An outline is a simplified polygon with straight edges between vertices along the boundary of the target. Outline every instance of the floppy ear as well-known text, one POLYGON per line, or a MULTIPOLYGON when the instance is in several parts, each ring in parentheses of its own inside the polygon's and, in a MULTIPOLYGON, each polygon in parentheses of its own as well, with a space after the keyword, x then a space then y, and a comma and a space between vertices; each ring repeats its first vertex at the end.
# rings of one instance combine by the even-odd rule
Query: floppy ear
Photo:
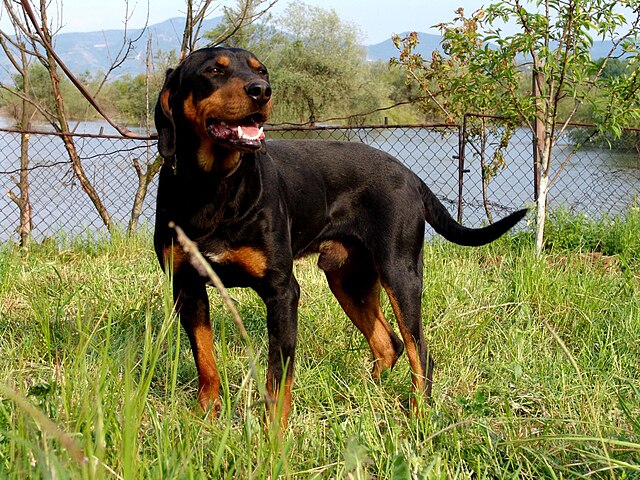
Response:
POLYGON ((168 69, 166 73, 164 85, 159 95, 155 108, 154 117, 156 129, 158 133, 158 149, 161 156, 167 159, 173 158, 176 150, 176 136, 175 125, 170 104, 170 98, 177 85, 178 76, 178 69, 168 69))

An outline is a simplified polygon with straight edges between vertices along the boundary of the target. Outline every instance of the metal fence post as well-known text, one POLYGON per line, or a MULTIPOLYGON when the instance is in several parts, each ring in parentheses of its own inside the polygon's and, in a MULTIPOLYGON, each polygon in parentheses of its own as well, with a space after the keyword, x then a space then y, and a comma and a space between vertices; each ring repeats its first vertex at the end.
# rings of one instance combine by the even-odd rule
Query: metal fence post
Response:
POLYGON ((467 128, 467 113, 463 117, 463 125, 461 131, 459 124, 458 127, 459 149, 458 156, 458 210, 457 219, 458 223, 462 223, 463 215, 463 196, 464 192, 463 187, 464 181, 466 136, 467 128))

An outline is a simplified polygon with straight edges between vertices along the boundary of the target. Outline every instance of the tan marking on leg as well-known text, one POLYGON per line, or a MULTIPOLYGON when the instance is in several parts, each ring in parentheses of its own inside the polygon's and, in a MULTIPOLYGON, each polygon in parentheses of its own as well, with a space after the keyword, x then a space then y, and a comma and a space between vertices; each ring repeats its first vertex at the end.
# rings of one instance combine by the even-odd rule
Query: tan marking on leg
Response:
POLYGON ((325 272, 330 288, 349 318, 366 338, 375 361, 372 374, 375 378, 379 378, 382 371, 393 367, 402 351, 401 347, 397 351, 392 339, 395 335, 383 313, 379 302, 380 284, 376 283, 372 288, 367 297, 360 302, 356 302, 352 297, 344 291, 342 284, 343 273, 338 270, 325 272))
POLYGON ((165 268, 172 268, 172 272, 175 274, 179 271, 180 267, 187 259, 182 248, 177 245, 172 245, 163 247, 163 259, 165 268))
POLYGON ((219 394, 220 380, 213 352, 214 345, 210 326, 196 326, 193 331, 194 342, 196 346, 195 359, 199 379, 198 400, 200 406, 205 412, 212 411, 212 415, 217 416, 221 406, 221 402, 219 394))
POLYGON ((371 338, 367 340, 372 351, 373 356, 376 361, 373 370, 373 377, 379 379, 382 371, 390 369, 394 366, 402 350, 396 351, 391 340, 392 335, 395 335, 390 325, 384 316, 379 306, 378 308, 371 338))
POLYGON ((267 413, 271 424, 279 420, 279 425, 282 430, 286 429, 288 425, 288 419, 291 408, 291 390, 293 382, 293 376, 289 367, 284 382, 284 391, 281 392, 279 384, 274 386, 273 376, 269 368, 267 374, 267 393, 269 397, 267 403, 267 413))
POLYGON ((419 413, 419 405, 417 399, 418 395, 422 397, 431 395, 431 378, 426 377, 427 373, 423 369, 416 341, 412 334, 407 330, 402 311, 396 298, 393 293, 389 288, 385 288, 391 305, 397 320, 405 346, 411 370, 412 385, 415 397, 411 399, 412 410, 415 414, 419 413))

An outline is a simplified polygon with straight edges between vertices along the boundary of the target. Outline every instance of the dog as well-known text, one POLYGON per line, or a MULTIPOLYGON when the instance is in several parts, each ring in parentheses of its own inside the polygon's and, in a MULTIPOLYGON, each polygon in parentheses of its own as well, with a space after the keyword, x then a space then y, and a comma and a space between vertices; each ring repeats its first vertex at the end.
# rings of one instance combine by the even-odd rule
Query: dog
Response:
MULTIPOLYGON (((421 305, 425 220, 445 239, 465 246, 483 245, 500 237, 524 217, 526 210, 520 210, 485 228, 473 229, 459 225, 421 179, 391 155, 360 143, 306 140, 265 141, 263 126, 271 114, 273 97, 267 68, 250 51, 234 48, 203 48, 188 55, 176 68, 168 70, 154 111, 159 153, 165 159, 159 177, 154 245, 161 266, 173 272, 173 295, 182 325, 188 336, 199 375, 198 401, 203 410, 217 412, 220 407, 220 379, 214 357, 206 278, 191 264, 170 223, 180 226, 195 243, 227 287, 252 287, 265 303, 268 338, 266 389, 271 399, 280 399, 279 420, 286 426, 290 408, 297 334, 299 286, 293 272, 293 260, 318 253, 317 266, 323 270, 330 288, 349 318, 366 338, 374 359, 373 377, 392 367, 406 349, 412 377, 412 406, 417 409, 418 398, 431 395, 433 362, 427 352, 422 326, 421 305), (402 339, 394 331, 380 309, 380 291, 387 293, 402 339)), ((276 402, 267 402, 270 420, 276 420, 276 402)))

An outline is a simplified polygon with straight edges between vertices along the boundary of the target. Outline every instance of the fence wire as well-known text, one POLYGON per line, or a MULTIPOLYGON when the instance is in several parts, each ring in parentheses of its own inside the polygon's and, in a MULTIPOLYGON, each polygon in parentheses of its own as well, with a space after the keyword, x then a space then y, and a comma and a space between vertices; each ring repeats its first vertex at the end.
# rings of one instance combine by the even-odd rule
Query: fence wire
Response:
MULTIPOLYGON (((422 125, 292 128, 272 127, 267 130, 267 138, 318 139, 362 142, 390 153, 419 175, 455 216, 468 226, 478 226, 534 202, 534 189, 531 133, 517 127, 505 141, 505 128, 493 119, 481 129, 452 125, 422 125)), ((61 137, 55 134, 0 129, 0 242, 17 241, 20 219, 18 205, 10 199, 8 191, 19 197, 20 154, 22 134, 28 132, 29 190, 33 222, 32 237, 38 241, 57 235, 76 236, 85 232, 104 233, 106 229, 100 217, 76 178, 61 137)), ((576 144, 591 134, 589 127, 576 127, 566 132, 556 150, 553 176, 557 176, 550 197, 550 208, 562 207, 591 215, 615 214, 637 204, 640 190, 640 161, 638 132, 632 132, 614 145, 592 141, 573 154, 576 144)), ((124 230, 128 226, 138 182, 134 161, 144 165, 153 162, 156 156, 156 140, 123 138, 114 136, 82 134, 73 137, 85 170, 115 224, 124 230)), ((140 225, 152 225, 155 212, 156 179, 153 180, 143 204, 140 225)))
MULTIPOLYGON (((569 125, 556 141, 550 168, 551 187, 548 197, 548 209, 553 210, 560 208, 594 217, 620 214, 632 206, 638 206, 640 190, 640 129, 626 129, 622 137, 614 141, 595 134, 595 128, 587 125, 569 125)), ((473 126, 464 126, 462 132, 463 140, 464 172, 461 193, 464 217, 473 223, 498 218, 512 210, 514 206, 534 203, 536 195, 534 160, 534 144, 530 130, 520 127, 507 129, 500 118, 475 116, 473 126)))

